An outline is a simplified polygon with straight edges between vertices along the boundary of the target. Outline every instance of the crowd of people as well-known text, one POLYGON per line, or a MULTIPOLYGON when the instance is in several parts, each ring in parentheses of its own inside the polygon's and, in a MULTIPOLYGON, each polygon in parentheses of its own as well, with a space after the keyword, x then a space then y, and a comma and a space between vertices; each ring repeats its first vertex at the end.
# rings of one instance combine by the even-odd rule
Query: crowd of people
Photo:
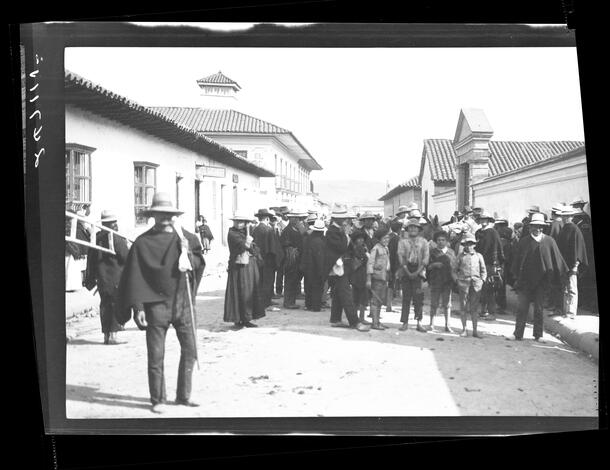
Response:
MULTIPOLYGON (((254 214, 236 211, 227 234, 229 254, 223 319, 238 328, 253 328, 268 310, 279 310, 280 298, 285 309, 302 309, 318 313, 330 306, 330 326, 364 331, 388 329, 381 321, 382 309, 393 311, 395 298, 401 297, 400 331, 409 330, 412 306, 416 332, 425 333, 434 329, 437 312, 443 313, 445 331, 450 331, 452 293, 459 296, 461 336, 468 336, 467 321, 471 321, 473 337, 481 338, 478 320, 492 320, 505 312, 507 285, 517 292, 518 305, 513 340, 522 341, 529 307, 534 303, 534 340, 543 341, 543 306, 551 306, 555 315, 576 315, 581 278, 593 268, 590 210, 583 200, 554 207, 550 219, 535 206, 530 208, 526 217, 509 228, 508 220, 492 216, 480 208, 465 207, 444 223, 421 212, 415 203, 400 207, 395 216, 383 218, 370 212, 355 214, 337 203, 328 217, 311 211, 283 207, 263 208, 254 214), (429 325, 423 325, 424 295, 429 295, 429 325)), ((199 406, 190 397, 192 371, 197 358, 194 299, 205 268, 205 253, 210 249, 213 236, 203 217, 197 221, 195 235, 179 226, 181 211, 175 208, 168 193, 157 193, 145 215, 154 219, 154 225, 131 244, 118 234, 117 216, 108 211, 102 212, 101 224, 114 231, 112 239, 114 253, 89 248, 83 282, 88 289, 98 288, 101 302, 100 315, 106 344, 118 344, 116 334, 131 317, 146 334, 149 386, 153 413, 162 413, 166 397, 164 371, 165 338, 170 325, 174 326, 181 348, 176 403, 185 406, 199 406)), ((96 245, 109 248, 111 239, 108 230, 97 233, 96 245)), ((75 245, 67 243, 65 256, 73 256, 75 245)))

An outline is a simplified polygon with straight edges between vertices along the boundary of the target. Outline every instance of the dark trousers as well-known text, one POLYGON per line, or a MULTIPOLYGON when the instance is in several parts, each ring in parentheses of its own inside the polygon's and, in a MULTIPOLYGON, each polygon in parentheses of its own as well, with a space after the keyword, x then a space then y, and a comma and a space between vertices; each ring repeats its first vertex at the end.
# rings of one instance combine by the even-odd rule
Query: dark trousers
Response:
POLYGON ((506 277, 505 275, 506 271, 504 271, 501 284, 499 286, 496 291, 496 302, 498 307, 503 311, 505 311, 507 307, 506 292, 506 277))
POLYGON ((323 288, 324 290, 324 283, 322 279, 318 277, 311 275, 305 274, 304 277, 305 299, 305 305, 309 310, 316 311, 321 311, 323 288))
POLYGON ((146 337, 148 356, 148 375, 150 396, 152 404, 162 403, 166 401, 166 392, 164 370, 165 338, 170 324, 174 326, 181 349, 177 383, 176 400, 189 400, 191 392, 192 375, 196 354, 196 346, 191 324, 191 319, 186 292, 183 288, 177 296, 173 305, 163 302, 158 302, 144 305, 145 312, 148 325, 146 329, 146 337))
POLYGON ((284 307, 292 306, 296 304, 296 297, 300 290, 300 275, 299 270, 296 269, 285 272, 284 287, 284 307))
MULTIPOLYGON (((496 312, 496 292, 493 283, 485 281, 482 288, 480 297, 481 309, 481 314, 486 312, 494 316, 496 312)), ((486 265, 487 273, 490 274, 492 273, 494 269, 492 265, 486 265)))
POLYGON ((403 294, 402 303, 402 312, 400 321, 403 323, 407 323, 409 318, 410 308, 411 302, 413 302, 415 320, 421 321, 423 317, 423 313, 424 293, 422 287, 422 279, 419 275, 414 279, 410 279, 405 275, 401 280, 402 296, 403 294))
POLYGON ((115 313, 117 306, 116 300, 112 296, 100 293, 100 314, 101 328, 103 333, 112 333, 120 331, 121 327, 117 321, 115 313))
POLYGON ((534 288, 519 290, 517 291, 518 299, 518 308, 516 316, 516 322, 514 334, 516 338, 522 339, 524 334, 530 303, 534 303, 534 311, 533 320, 534 318, 533 333, 534 337, 538 338, 543 336, 543 306, 546 289, 545 283, 541 283, 534 288))
POLYGON ((336 323, 341 321, 343 310, 351 327, 358 324, 359 320, 354 307, 352 290, 347 275, 341 276, 329 276, 328 280, 331 290, 331 310, 330 323, 336 323))
POLYGON ((264 307, 268 307, 271 303, 275 278, 275 273, 274 264, 273 260, 265 260, 264 265, 259 269, 260 275, 260 283, 259 285, 261 302, 262 300, 264 307))
POLYGON ((276 272, 275 283, 275 291, 277 295, 282 295, 283 291, 284 281, 284 270, 283 263, 277 268, 276 272))

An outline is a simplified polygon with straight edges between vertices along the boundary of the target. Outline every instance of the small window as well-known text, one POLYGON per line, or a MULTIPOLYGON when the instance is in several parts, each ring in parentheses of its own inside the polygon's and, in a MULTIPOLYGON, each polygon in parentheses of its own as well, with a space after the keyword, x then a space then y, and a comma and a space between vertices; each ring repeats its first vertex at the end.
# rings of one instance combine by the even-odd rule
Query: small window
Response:
POLYGON ((66 202, 73 203, 91 203, 91 154, 96 149, 78 144, 66 144, 65 156, 66 194, 66 202))
POLYGON ((145 225, 148 218, 142 215, 142 211, 148 208, 152 203, 152 199, 156 189, 156 172, 158 165, 144 162, 134 162, 134 206, 136 225, 145 225))
POLYGON ((246 159, 248 158, 248 151, 246 150, 234 150, 234 154, 235 153, 240 156, 246 159))

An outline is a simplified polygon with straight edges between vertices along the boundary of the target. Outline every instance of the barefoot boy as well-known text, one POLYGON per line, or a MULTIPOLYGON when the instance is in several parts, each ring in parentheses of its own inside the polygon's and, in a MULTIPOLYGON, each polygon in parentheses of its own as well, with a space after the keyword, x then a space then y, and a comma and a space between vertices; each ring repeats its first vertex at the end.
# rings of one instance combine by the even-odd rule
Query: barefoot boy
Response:
POLYGON ((456 279, 454 271, 455 269, 456 259, 454 251, 448 247, 448 234, 442 230, 436 232, 433 237, 436 247, 430 250, 430 263, 427 269, 427 277, 430 290, 430 330, 434 330, 434 317, 439 306, 443 312, 445 320, 445 331, 449 333, 449 321, 451 305, 451 294, 452 286, 456 279))
POLYGON ((481 338, 482 336, 477 330, 478 311, 479 301, 483 283, 487 275, 485 263, 483 256, 475 251, 476 240, 474 235, 470 233, 466 233, 461 241, 463 248, 463 252, 457 257, 456 271, 456 275, 460 299, 461 319, 463 329, 460 336, 467 337, 466 327, 468 314, 471 317, 473 329, 473 337, 481 338))
POLYGON ((388 246, 390 239, 389 230, 386 228, 380 228, 375 233, 375 239, 379 240, 372 249, 369 255, 367 266, 367 278, 366 285, 367 289, 371 291, 370 309, 373 320, 372 329, 382 330, 388 328, 380 323, 380 310, 384 301, 387 297, 388 281, 390 274, 390 258, 388 246))

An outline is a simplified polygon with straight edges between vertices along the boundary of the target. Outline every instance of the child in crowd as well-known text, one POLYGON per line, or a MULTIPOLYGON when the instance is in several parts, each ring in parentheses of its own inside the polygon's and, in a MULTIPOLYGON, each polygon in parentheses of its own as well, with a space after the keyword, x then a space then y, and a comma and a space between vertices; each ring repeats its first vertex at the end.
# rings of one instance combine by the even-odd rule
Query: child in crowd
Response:
POLYGON ((429 246, 427 240, 421 236, 421 225, 418 218, 409 218, 404 223, 407 235, 399 241, 397 251, 399 266, 398 274, 401 280, 401 284, 403 296, 401 319, 402 325, 399 330, 404 331, 408 330, 408 321, 410 310, 411 301, 413 302, 415 318, 417 323, 416 330, 423 333, 427 332, 421 325, 423 314, 424 293, 422 287, 424 272, 429 260, 429 246))
POLYGON ((387 297, 388 281, 391 273, 390 264, 390 256, 388 246, 390 239, 389 230, 386 228, 380 228, 375 233, 375 239, 378 241, 372 249, 369 255, 366 272, 367 272, 366 288, 371 291, 370 311, 372 315, 373 321, 372 329, 383 330, 388 327, 380 323, 380 311, 384 301, 387 297))
POLYGON ((349 271, 349 278, 352 288, 354 306, 359 313, 360 322, 366 325, 371 324, 365 318, 365 311, 369 301, 368 291, 366 286, 367 274, 368 251, 365 242, 366 234, 359 230, 352 233, 349 254, 351 261, 351 268, 349 271))
POLYGON ((433 237, 435 247, 430 250, 430 262, 427 269, 427 278, 430 289, 430 330, 434 330, 434 318, 439 305, 443 312, 445 320, 445 331, 450 333, 449 323, 451 304, 451 293, 452 287, 456 279, 454 271, 456 263, 456 257, 454 252, 448 245, 448 234, 442 230, 436 232, 433 237))
POLYGON ((462 329, 460 336, 464 337, 468 336, 466 328, 468 314, 470 314, 473 328, 473 337, 482 338, 482 335, 477 331, 478 309, 483 283, 487 276, 486 266, 482 255, 475 250, 476 240, 475 236, 471 232, 466 232, 461 241, 463 248, 462 252, 457 259, 455 276, 457 280, 460 302, 462 329))

